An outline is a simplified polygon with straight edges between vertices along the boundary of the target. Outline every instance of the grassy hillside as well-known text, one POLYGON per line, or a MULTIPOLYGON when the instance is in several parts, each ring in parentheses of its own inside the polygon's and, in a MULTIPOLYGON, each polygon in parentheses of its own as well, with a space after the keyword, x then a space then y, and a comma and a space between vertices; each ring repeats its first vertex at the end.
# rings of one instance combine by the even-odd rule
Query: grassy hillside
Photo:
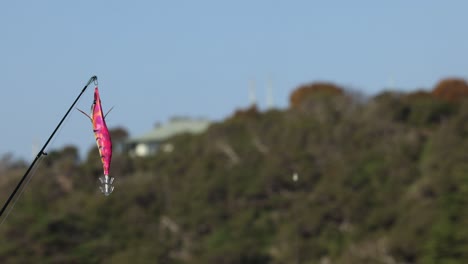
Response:
MULTIPOLYGON (((296 94, 290 109, 259 112, 254 108, 238 112, 222 122, 212 125, 205 134, 197 135, 181 135, 170 139, 176 150, 143 159, 116 154, 111 168, 116 179, 116 191, 107 198, 98 192, 96 179, 102 172, 96 149, 92 150, 85 161, 78 161, 75 147, 59 150, 46 156, 12 212, 0 227, 0 263, 278 263, 468 263, 468 109, 468 101, 442 97, 427 93, 403 94, 388 92, 367 100, 360 100, 346 93, 315 89, 296 94)), ((5 162, 1 172, 0 199, 5 199, 24 171, 21 165, 5 162)))

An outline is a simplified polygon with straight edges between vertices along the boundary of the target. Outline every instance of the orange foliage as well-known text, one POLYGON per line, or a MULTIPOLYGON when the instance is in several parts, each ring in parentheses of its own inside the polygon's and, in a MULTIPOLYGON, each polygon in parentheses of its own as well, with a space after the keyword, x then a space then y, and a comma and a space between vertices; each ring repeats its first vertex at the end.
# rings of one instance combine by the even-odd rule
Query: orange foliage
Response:
POLYGON ((407 99, 412 100, 424 99, 428 98, 432 98, 433 96, 433 94, 431 92, 423 90, 417 90, 417 91, 409 93, 406 96, 407 99))
POLYGON ((435 97, 452 102, 456 102, 464 98, 468 97, 468 85, 465 80, 461 79, 454 78, 445 79, 440 81, 436 86, 432 92, 435 97))
POLYGON ((344 90, 340 87, 334 84, 325 82, 318 82, 314 83, 306 84, 300 86, 293 91, 290 96, 290 107, 297 107, 307 98, 311 96, 318 95, 333 95, 331 96, 340 95, 344 95, 344 90))
POLYGON ((252 105, 252 106, 246 109, 239 109, 235 111, 233 115, 230 119, 243 119, 251 117, 257 117, 259 114, 259 112, 256 105, 252 105))

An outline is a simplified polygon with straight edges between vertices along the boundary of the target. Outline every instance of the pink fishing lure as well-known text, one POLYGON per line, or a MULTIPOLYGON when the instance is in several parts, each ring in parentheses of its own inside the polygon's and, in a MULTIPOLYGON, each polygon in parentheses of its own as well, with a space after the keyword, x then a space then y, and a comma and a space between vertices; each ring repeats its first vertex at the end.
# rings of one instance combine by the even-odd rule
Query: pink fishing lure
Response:
POLYGON ((80 111, 84 114, 91 120, 95 137, 96 142, 99 152, 103 166, 104 177, 100 177, 99 179, 102 185, 100 188, 103 193, 107 196, 112 192, 114 188, 112 185, 114 178, 109 176, 109 172, 112 156, 112 143, 109 131, 106 124, 105 117, 103 113, 98 87, 96 85, 94 93, 94 99, 93 103, 91 107, 91 111, 90 115, 78 109, 80 111))

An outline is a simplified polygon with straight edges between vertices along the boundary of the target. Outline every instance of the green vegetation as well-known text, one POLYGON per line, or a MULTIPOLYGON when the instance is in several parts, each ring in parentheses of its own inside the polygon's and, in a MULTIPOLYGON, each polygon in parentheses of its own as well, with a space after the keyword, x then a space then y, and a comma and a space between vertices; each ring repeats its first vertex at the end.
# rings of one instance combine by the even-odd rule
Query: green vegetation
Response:
MULTIPOLYGON (((116 178, 114 194, 105 198, 98 190, 97 178, 102 172, 96 149, 92 149, 85 161, 79 161, 76 148, 67 147, 46 156, 12 212, 0 227, 0 263, 185 263, 347 263, 468 263, 468 99, 446 100, 430 93, 405 94, 386 92, 368 100, 358 100, 345 92, 315 93, 302 89, 290 109, 260 112, 253 108, 238 112, 224 121, 213 125, 202 135, 180 135, 170 139, 175 151, 144 158, 135 158, 115 153, 111 170, 116 178)), ((24 171, 24 164, 6 158, 0 161, 0 197, 3 202, 24 171)))

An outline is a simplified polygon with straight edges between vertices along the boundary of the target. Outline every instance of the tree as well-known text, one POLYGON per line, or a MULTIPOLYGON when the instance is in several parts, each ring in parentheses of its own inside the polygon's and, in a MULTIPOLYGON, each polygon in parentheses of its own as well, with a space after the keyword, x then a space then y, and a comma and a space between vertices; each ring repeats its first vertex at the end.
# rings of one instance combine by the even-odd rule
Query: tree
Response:
POLYGON ((467 97, 468 97, 468 85, 465 80, 456 78, 448 78, 440 81, 435 87, 431 93, 436 97, 448 101, 453 102, 457 102, 467 97))
POLYGON ((305 84, 300 86, 293 91, 290 96, 290 104, 291 108, 295 108, 300 106, 307 98, 314 96, 329 96, 344 95, 344 90, 340 87, 332 83, 326 82, 317 82, 315 83, 305 84))
POLYGON ((129 136, 129 134, 125 128, 121 127, 117 127, 109 130, 110 135, 112 140, 114 153, 115 152, 121 154, 124 150, 125 152, 124 145, 127 140, 129 136))

